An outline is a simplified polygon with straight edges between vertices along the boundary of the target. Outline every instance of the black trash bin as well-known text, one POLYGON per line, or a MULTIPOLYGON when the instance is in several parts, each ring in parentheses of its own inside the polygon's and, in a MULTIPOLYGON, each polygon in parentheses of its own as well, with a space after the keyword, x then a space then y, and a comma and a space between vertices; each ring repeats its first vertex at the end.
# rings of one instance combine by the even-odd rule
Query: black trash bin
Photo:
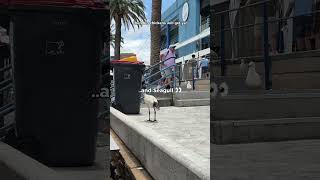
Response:
POLYGON ((10 10, 12 17, 11 25, 12 47, 12 57, 14 64, 14 78, 16 114, 16 127, 19 140, 18 148, 41 162, 50 166, 83 166, 90 165, 94 162, 95 156, 97 132, 98 99, 91 95, 99 92, 100 70, 100 60, 103 42, 103 26, 108 20, 107 11, 102 4, 96 4, 90 1, 69 1, 44 1, 32 4, 33 1, 20 1, 16 4, 10 4, 10 10), (40 4, 44 2, 51 4, 40 4))
POLYGON ((142 86, 142 78, 145 67, 145 65, 141 64, 122 63, 118 63, 113 65, 114 67, 114 77, 115 99, 115 108, 122 112, 126 114, 139 114, 140 112, 140 99, 141 95, 140 91, 142 86))

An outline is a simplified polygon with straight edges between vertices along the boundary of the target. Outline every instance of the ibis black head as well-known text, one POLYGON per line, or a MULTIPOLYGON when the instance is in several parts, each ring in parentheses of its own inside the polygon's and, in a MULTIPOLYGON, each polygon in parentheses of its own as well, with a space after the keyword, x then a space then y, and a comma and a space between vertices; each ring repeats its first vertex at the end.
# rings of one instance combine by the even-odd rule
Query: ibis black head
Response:
POLYGON ((153 105, 153 107, 157 109, 158 110, 160 110, 160 107, 158 102, 154 102, 153 105))

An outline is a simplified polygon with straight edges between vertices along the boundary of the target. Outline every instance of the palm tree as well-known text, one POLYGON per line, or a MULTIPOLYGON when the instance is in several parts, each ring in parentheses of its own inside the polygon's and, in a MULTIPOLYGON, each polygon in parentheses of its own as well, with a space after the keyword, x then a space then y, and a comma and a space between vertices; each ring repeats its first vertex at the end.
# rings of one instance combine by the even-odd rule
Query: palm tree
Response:
MULTIPOLYGON (((154 64, 155 64, 160 61, 159 56, 161 45, 161 25, 159 24, 154 24, 150 26, 151 36, 151 50, 150 61, 151 65, 154 64)), ((160 22, 161 20, 161 12, 162 0, 152 0, 152 22, 160 22)))
MULTIPOLYGON (((151 34, 151 45, 150 64, 152 65, 157 63, 160 61, 159 54, 160 56, 161 40, 161 25, 159 24, 151 24, 150 28, 151 34)), ((151 16, 152 21, 150 22, 160 22, 161 20, 161 12, 162 0, 152 0, 152 18, 151 16)), ((151 74, 155 74, 160 71, 160 66, 157 66, 153 68, 151 74)), ((159 72, 158 74, 153 76, 150 81, 154 81, 161 78, 161 76, 159 72)))
POLYGON ((136 25, 139 29, 141 27, 143 23, 147 20, 144 12, 145 8, 144 4, 142 0, 110 0, 110 11, 112 19, 114 19, 115 23, 115 54, 115 59, 120 59, 120 54, 121 34, 121 30, 122 22, 123 24, 127 30, 128 30, 131 26, 134 30, 136 25))
MULTIPOLYGON (((110 44, 114 49, 115 47, 115 34, 114 33, 115 29, 114 24, 111 24, 110 31, 111 31, 110 34, 110 44)), ((121 37, 120 45, 120 47, 122 47, 121 44, 125 43, 124 42, 123 37, 121 37)))

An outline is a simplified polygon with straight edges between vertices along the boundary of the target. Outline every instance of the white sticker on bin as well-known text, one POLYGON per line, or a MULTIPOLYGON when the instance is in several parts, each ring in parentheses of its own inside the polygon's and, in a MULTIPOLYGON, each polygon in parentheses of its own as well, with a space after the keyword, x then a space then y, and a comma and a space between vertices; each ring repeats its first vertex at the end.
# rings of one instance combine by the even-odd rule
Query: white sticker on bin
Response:
POLYGON ((124 74, 123 77, 123 79, 131 79, 131 75, 129 74, 124 74))

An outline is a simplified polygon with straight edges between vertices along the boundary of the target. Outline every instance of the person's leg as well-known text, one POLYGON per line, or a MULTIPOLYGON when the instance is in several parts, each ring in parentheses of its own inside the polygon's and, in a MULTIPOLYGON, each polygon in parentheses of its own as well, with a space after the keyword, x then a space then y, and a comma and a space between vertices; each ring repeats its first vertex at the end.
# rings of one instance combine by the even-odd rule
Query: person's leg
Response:
POLYGON ((305 44, 306 50, 311 50, 313 49, 314 39, 312 31, 312 16, 307 16, 303 19, 305 19, 305 44))
MULTIPOLYGON (((320 49, 320 14, 318 11, 314 16, 315 19, 313 23, 314 23, 314 27, 313 31, 315 39, 315 49, 320 49)), ((320 3, 318 3, 317 2, 316 7, 317 10, 320 9, 320 3)))
POLYGON ((270 48, 269 50, 273 55, 277 53, 277 26, 278 28, 277 24, 279 24, 273 20, 277 19, 274 17, 269 17, 268 20, 272 22, 270 22, 268 28, 269 34, 268 32, 269 36, 270 48))
POLYGON ((205 77, 204 67, 199 68, 201 69, 201 78, 205 77))
POLYGON ((204 67, 203 70, 203 72, 206 78, 208 78, 208 67, 204 67))
POLYGON ((173 78, 172 74, 172 70, 170 67, 168 70, 169 77, 168 78, 168 84, 171 88, 171 78, 173 78))
POLYGON ((305 50, 305 38, 302 36, 304 35, 297 37, 297 51, 301 51, 305 50))
POLYGON ((303 17, 296 17, 296 22, 295 26, 296 30, 296 39, 297 51, 301 51, 305 50, 305 25, 303 21, 303 17))
POLYGON ((154 106, 153 110, 154 108, 154 120, 152 121, 157 121, 156 118, 156 110, 154 106))
POLYGON ((164 85, 165 87, 168 83, 168 78, 169 80, 168 73, 168 69, 167 69, 163 72, 165 72, 165 78, 164 85))

